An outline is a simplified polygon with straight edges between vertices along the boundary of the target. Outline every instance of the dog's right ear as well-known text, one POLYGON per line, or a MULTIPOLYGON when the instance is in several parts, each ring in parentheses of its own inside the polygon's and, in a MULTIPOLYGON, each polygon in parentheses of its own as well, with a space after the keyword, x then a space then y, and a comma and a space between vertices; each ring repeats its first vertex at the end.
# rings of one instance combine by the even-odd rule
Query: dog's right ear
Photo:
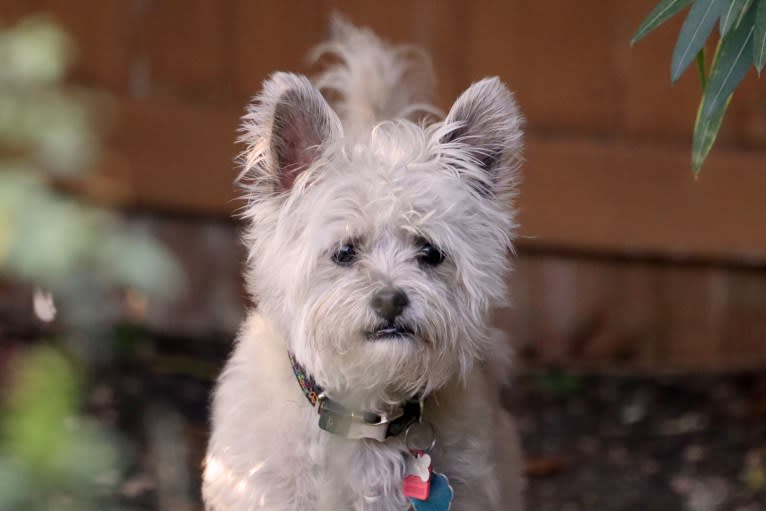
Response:
POLYGON ((299 175, 309 169, 329 143, 341 136, 342 130, 340 121, 320 93, 306 77, 289 73, 276 73, 265 82, 263 90, 248 109, 243 121, 241 142, 248 144, 242 156, 244 168, 239 178, 252 183, 261 191, 280 192, 290 191, 299 175))

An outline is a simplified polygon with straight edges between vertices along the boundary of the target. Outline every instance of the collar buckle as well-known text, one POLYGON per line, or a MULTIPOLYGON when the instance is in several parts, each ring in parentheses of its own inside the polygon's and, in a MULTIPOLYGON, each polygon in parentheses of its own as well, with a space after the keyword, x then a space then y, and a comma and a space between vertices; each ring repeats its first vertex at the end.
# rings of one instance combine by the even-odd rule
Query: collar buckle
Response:
POLYGON ((337 402, 331 400, 323 393, 317 401, 317 409, 319 416, 319 428, 329 432, 350 439, 361 439, 368 438, 383 442, 391 434, 390 427, 405 416, 405 409, 399 406, 390 414, 379 415, 370 413, 361 413, 348 410, 337 402))
POLYGON ((379 415, 369 412, 360 412, 347 409, 341 404, 331 399, 297 361, 292 353, 288 352, 295 376, 305 396, 319 415, 319 428, 329 432, 350 439, 363 439, 368 438, 383 442, 389 437, 398 435, 406 431, 409 426, 421 420, 423 404, 422 397, 410 400, 395 408, 388 414, 379 415))

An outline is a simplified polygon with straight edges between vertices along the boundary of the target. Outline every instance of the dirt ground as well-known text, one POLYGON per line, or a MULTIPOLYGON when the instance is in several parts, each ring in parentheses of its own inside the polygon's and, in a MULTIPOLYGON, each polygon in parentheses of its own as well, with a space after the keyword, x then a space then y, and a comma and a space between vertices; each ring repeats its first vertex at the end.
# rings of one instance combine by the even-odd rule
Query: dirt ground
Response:
POLYGON ((574 383, 559 390, 545 380, 566 378, 562 375, 529 374, 521 377, 517 385, 507 392, 508 404, 518 418, 524 439, 529 471, 528 501, 530 510, 541 511, 585 510, 664 511, 766 510, 766 378, 762 375, 734 375, 714 377, 680 376, 659 380, 655 379, 608 376, 577 378, 574 383))
MULTIPOLYGON (((724 511, 766 511, 766 374, 706 376, 687 375, 662 378, 579 375, 553 370, 523 371, 504 393, 506 405, 518 419, 527 458, 527 508, 532 511, 724 511)), ((121 363, 97 374, 90 401, 91 410, 125 434, 130 448, 129 476, 121 488, 120 502, 129 510, 199 510, 199 468, 207 434, 207 413, 212 380, 227 354, 221 342, 191 344, 183 339, 165 339, 161 343, 135 344, 124 351, 121 363)))

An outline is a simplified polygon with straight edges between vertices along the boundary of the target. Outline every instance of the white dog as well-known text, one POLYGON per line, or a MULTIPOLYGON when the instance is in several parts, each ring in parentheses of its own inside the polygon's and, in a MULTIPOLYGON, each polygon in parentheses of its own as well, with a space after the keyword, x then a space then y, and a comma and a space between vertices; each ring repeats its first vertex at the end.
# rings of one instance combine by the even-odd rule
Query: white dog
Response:
POLYGON ((279 72, 268 79, 244 118, 243 184, 247 201, 248 289, 258 304, 241 329, 236 347, 219 380, 213 403, 212 430, 204 471, 203 494, 207 511, 466 510, 521 510, 521 462, 515 429, 499 400, 500 378, 506 376, 507 344, 487 325, 490 308, 504 303, 514 218, 512 202, 521 154, 522 120, 512 95, 497 78, 484 79, 465 90, 442 122, 427 118, 435 110, 426 103, 432 80, 428 58, 410 48, 388 46, 370 32, 335 20, 332 37, 316 53, 336 60, 313 84, 303 76, 279 72), (319 90, 334 101, 332 109, 319 90))

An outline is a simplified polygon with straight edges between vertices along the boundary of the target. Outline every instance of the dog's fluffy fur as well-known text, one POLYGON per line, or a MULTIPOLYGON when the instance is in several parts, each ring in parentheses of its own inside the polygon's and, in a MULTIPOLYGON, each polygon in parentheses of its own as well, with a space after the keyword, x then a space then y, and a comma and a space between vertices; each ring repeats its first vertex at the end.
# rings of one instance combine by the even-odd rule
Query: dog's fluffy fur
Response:
POLYGON ((332 398, 354 409, 381 412, 417 394, 426 396, 424 418, 434 425, 437 442, 432 454, 434 470, 446 474, 455 491, 452 511, 521 509, 520 457, 514 427, 499 401, 497 376, 506 375, 507 345, 487 324, 490 308, 504 303, 511 241, 515 226, 512 202, 521 150, 521 117, 511 94, 497 78, 484 79, 463 92, 442 122, 428 117, 436 111, 426 102, 432 82, 429 60, 416 50, 388 46, 368 31, 336 19, 331 39, 317 49, 317 54, 335 61, 313 84, 303 76, 279 72, 268 79, 244 118, 242 141, 246 142, 241 179, 247 199, 248 288, 258 305, 243 325, 233 354, 219 380, 213 404, 212 431, 204 474, 203 493, 207 511, 294 510, 318 511, 353 510, 404 511, 409 505, 401 490, 407 448, 401 435, 382 441, 345 439, 318 429, 317 416, 297 384, 287 355, 288 349, 332 398), (381 322, 370 305, 375 291, 393 285, 407 293, 410 302, 397 320, 412 329, 412 335, 372 341, 367 337, 381 322), (417 260, 425 240, 446 255, 443 264, 429 268, 417 260), (348 265, 335 264, 332 253, 347 242, 356 246, 356 258, 348 265), (332 109, 317 87, 334 100, 332 109))

